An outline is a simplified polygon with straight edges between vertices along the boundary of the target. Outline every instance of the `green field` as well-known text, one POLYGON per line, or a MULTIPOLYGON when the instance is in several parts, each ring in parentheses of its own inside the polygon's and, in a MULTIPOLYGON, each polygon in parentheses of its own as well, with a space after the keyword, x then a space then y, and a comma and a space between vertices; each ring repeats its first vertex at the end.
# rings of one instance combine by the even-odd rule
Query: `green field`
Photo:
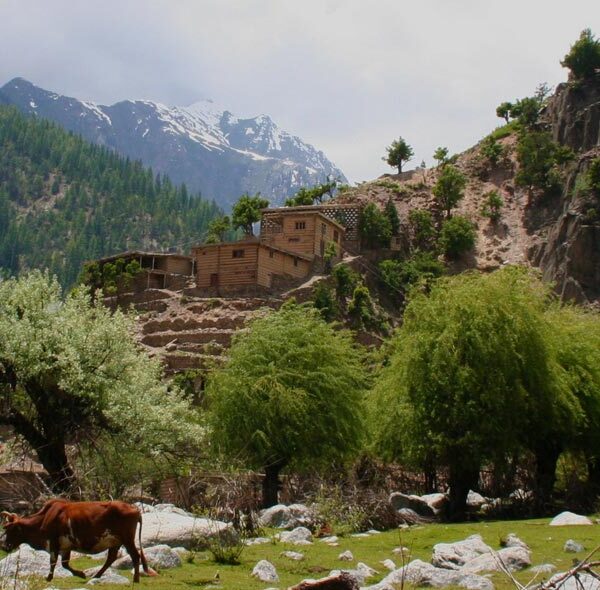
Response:
MULTIPOLYGON (((286 588, 306 578, 318 578, 327 575, 331 569, 354 567, 360 560, 381 573, 368 581, 373 584, 388 574, 379 561, 390 558, 399 566, 401 562, 399 556, 392 553, 392 549, 401 545, 411 549, 410 557, 430 561, 433 544, 440 542, 454 542, 476 533, 481 534, 485 542, 493 548, 500 548, 500 539, 512 531, 531 547, 533 565, 552 562, 560 572, 568 568, 575 557, 581 559, 600 542, 599 526, 587 526, 549 527, 549 519, 504 521, 458 524, 435 524, 385 532, 365 538, 340 537, 340 547, 330 547, 318 541, 312 545, 298 547, 277 542, 270 544, 249 547, 243 551, 241 564, 236 566, 225 566, 213 563, 208 553, 197 553, 192 563, 185 562, 182 568, 162 571, 158 577, 142 579, 139 588, 148 588, 154 590, 168 590, 172 588, 203 588, 214 585, 213 578, 218 571, 221 580, 217 587, 229 590, 263 590, 269 587, 286 588), (267 559, 275 565, 280 578, 279 583, 264 583, 256 580, 249 575, 259 559, 267 559), (573 539, 584 545, 586 552, 578 554, 564 553, 563 548, 566 539, 573 539), (294 550, 305 554, 305 560, 298 562, 280 556, 281 551, 294 550), (354 555, 355 562, 341 562, 336 558, 343 550, 350 550, 354 555)), ((52 587, 62 589, 83 587, 83 580, 71 578, 53 580, 52 587)), ((514 586, 500 574, 496 573, 491 577, 497 589, 508 589, 514 586)), ((87 559, 81 559, 73 563, 86 568, 99 563, 87 559)), ((515 576, 522 582, 529 581, 533 576, 525 570, 515 576)), ((122 588, 126 586, 101 585, 102 588, 122 588)), ((34 588, 43 588, 49 585, 45 583, 34 588)))

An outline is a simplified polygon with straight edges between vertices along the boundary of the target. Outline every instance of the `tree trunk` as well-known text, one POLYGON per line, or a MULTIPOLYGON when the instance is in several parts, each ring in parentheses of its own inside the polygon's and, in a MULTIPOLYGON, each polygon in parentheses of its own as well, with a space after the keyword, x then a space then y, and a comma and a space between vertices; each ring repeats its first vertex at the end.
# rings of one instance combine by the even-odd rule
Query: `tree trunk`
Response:
POLYGON ((262 500, 263 508, 268 508, 274 505, 278 504, 278 494, 281 486, 279 478, 279 475, 285 464, 284 462, 279 461, 264 467, 265 474, 263 479, 262 492, 262 500))
POLYGON ((552 498, 552 494, 556 479, 556 465, 562 450, 559 445, 550 441, 546 444, 539 446, 534 452, 536 460, 536 482, 537 486, 536 495, 536 502, 538 510, 544 514, 552 498))
POLYGON ((48 472, 50 476, 50 485, 53 491, 58 494, 63 494, 69 492, 72 488, 74 482, 75 476, 74 472, 67 458, 64 441, 54 441, 35 449, 39 458, 41 463, 48 472))
POLYGON ((458 521, 466 519, 467 505, 466 503, 469 490, 477 487, 479 476, 479 468, 473 468, 463 465, 451 465, 449 472, 449 483, 450 487, 449 500, 447 507, 447 520, 452 521, 458 521))
POLYGON ((399 175, 402 174, 402 164, 401 160, 398 164, 398 173, 399 175))
POLYGON ((588 482, 594 492, 597 493, 600 489, 600 459, 593 457, 587 457, 586 461, 588 470, 588 482))

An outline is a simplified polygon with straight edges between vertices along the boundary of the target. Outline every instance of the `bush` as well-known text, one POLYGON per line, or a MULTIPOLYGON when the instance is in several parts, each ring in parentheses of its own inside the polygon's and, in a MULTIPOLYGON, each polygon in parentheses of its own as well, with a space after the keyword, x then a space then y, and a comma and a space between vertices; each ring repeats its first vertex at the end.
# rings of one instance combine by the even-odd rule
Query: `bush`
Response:
POLYGON ((360 279, 360 275, 345 264, 339 264, 334 267, 332 274, 335 282, 335 289, 337 298, 341 302, 345 301, 346 298, 351 296, 360 279))
POLYGON ((475 225, 468 218, 461 216, 456 216, 444 221, 440 234, 439 243, 442 250, 447 257, 453 259, 457 258, 474 247, 476 238, 475 225))
POLYGON ((595 192, 597 197, 600 197, 600 157, 597 157, 592 161, 588 170, 587 178, 590 188, 595 192))
POLYGON ((575 79, 585 80, 593 77, 600 68, 600 41, 594 37, 591 30, 589 28, 582 31, 578 40, 571 47, 569 52, 561 62, 562 66, 568 68, 575 79))
POLYGON ((358 227, 362 245, 368 249, 385 248, 389 247, 390 240, 392 235, 392 229, 390 221, 387 215, 380 211, 374 203, 369 203, 364 208, 361 214, 358 227))
POLYGON ((498 222, 501 216, 501 210, 504 204, 504 202, 497 190, 493 190, 486 193, 484 202, 481 213, 484 217, 487 217, 494 223, 498 222))
POLYGON ((359 285, 355 287, 352 298, 348 306, 348 313, 350 317, 354 319, 359 326, 367 326, 371 324, 375 318, 373 304, 368 287, 364 285, 359 285))
POLYGON ((412 209, 409 214, 409 226, 411 231, 412 245, 414 249, 430 250, 434 247, 436 234, 433 217, 430 211, 423 209, 412 209))
POLYGON ((320 282, 315 289, 313 295, 313 306, 320 311, 321 315, 325 321, 332 321, 337 315, 338 311, 333 291, 328 285, 323 282, 320 282))
POLYGON ((444 273, 445 268, 443 264, 434 257, 431 253, 423 252, 417 252, 410 258, 404 261, 386 260, 379 264, 379 268, 383 285, 392 295, 408 291, 411 286, 423 281, 427 282, 440 276, 444 273))
POLYGON ((504 154, 505 151, 503 147, 495 138, 490 135, 485 138, 482 143, 481 150, 481 154, 494 166, 496 166, 504 154))

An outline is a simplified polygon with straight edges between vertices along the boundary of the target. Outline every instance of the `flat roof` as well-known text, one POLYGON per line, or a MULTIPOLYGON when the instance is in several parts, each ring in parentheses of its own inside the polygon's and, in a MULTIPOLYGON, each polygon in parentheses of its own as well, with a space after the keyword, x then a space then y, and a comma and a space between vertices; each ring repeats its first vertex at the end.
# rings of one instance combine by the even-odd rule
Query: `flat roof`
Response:
POLYGON ((250 246, 265 247, 275 251, 277 251, 287 255, 308 261, 312 261, 315 257, 308 255, 287 250, 264 242, 255 237, 255 239, 243 240, 235 242, 223 242, 207 244, 204 244, 192 247, 192 250, 211 249, 226 246, 250 246))
MULTIPOLYGON (((296 213, 300 214, 313 213, 320 216, 327 221, 337 226, 341 229, 345 231, 344 226, 337 221, 324 214, 320 209, 324 209, 326 206, 322 205, 320 206, 304 206, 292 207, 270 208, 262 209, 261 212, 264 215, 271 216, 280 215, 284 216, 290 213, 296 213)), ((336 208, 341 208, 343 207, 335 205, 336 208)))
POLYGON ((147 256, 158 257, 166 257, 186 259, 186 260, 193 261, 193 257, 179 253, 161 252, 148 252, 135 250, 123 252, 113 255, 96 259, 88 262, 107 262, 112 260, 116 260, 120 258, 143 257, 147 256))

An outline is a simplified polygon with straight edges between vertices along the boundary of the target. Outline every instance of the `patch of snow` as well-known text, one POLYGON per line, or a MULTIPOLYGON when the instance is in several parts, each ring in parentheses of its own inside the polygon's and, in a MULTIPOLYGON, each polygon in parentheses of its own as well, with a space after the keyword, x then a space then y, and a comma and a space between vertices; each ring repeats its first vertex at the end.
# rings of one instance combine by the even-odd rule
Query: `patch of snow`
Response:
POLYGON ((29 104, 31 108, 37 108, 37 105, 32 99, 29 104))
POLYGON ((85 101, 81 101, 82 105, 96 115, 97 118, 104 121, 112 126, 112 122, 109 116, 105 114, 97 104, 92 102, 85 101))

